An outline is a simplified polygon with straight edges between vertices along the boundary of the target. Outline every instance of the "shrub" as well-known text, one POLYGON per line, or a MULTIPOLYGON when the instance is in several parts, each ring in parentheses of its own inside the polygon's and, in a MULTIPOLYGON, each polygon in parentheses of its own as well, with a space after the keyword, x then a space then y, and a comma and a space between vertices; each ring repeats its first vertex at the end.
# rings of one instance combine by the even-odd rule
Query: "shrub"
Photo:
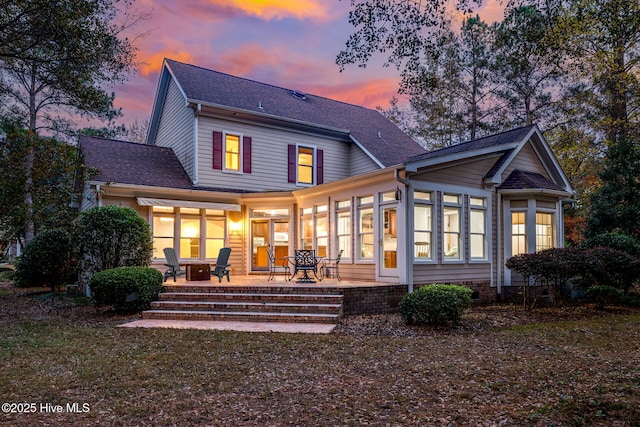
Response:
POLYGON ((605 305, 610 305, 617 304, 623 301, 624 295, 623 291, 617 288, 612 286, 602 285, 596 285, 589 288, 586 293, 587 297, 591 300, 596 304, 598 308, 604 308, 605 305))
POLYGON ((472 290, 463 286, 438 284, 430 284, 422 287, 415 291, 404 296, 400 302, 399 308, 401 316, 407 324, 416 324, 420 325, 431 324, 439 325, 454 324, 458 322, 465 308, 468 308, 471 304, 471 300, 472 290))
POLYGON ((608 247, 596 247, 587 250, 595 261, 587 269, 591 276, 593 285, 602 285, 607 284, 622 290, 626 293, 640 277, 640 258, 632 255, 626 252, 608 247))
POLYGON ((84 280, 96 272, 126 266, 150 266, 153 249, 153 244, 149 224, 132 209, 113 206, 106 206, 93 208, 83 212, 80 217, 77 227, 77 238, 79 249, 82 275, 84 280))
POLYGON ((50 285, 52 292, 59 290, 60 286, 70 281, 74 281, 73 250, 71 235, 62 229, 53 229, 40 232, 25 246, 24 251, 16 260, 16 269, 14 279, 17 287, 50 285))
POLYGON ((119 267, 95 273, 91 278, 90 283, 93 301, 96 306, 113 306, 116 311, 140 311, 149 308, 151 302, 156 300, 162 287, 163 279, 162 273, 151 267, 119 267))
POLYGON ((612 232, 614 233, 605 233, 596 235, 588 239, 583 243, 583 247, 589 248, 598 247, 607 247, 622 251, 635 256, 640 256, 640 243, 632 236, 625 234, 612 232))

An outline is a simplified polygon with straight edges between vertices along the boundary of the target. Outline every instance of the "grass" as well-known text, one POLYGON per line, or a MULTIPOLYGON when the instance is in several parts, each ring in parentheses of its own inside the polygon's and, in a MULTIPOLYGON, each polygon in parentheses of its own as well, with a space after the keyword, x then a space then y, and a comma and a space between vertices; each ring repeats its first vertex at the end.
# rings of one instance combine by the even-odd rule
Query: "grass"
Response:
POLYGON ((81 307, 86 316, 99 318, 88 321, 72 316, 68 308, 44 310, 44 317, 11 315, 12 311, 33 304, 43 307, 49 302, 8 296, 0 298, 0 392, 3 402, 36 402, 39 408, 34 414, 0 413, 0 425, 198 425, 243 426, 291 425, 312 426, 337 425, 533 426, 639 426, 640 422, 640 314, 598 316, 578 321, 549 322, 469 331, 431 331, 421 335, 405 337, 347 334, 316 335, 217 331, 115 328, 120 320, 96 314, 92 307, 81 307), (50 414, 40 410, 40 403, 64 406, 75 402, 88 404, 89 412, 50 414))

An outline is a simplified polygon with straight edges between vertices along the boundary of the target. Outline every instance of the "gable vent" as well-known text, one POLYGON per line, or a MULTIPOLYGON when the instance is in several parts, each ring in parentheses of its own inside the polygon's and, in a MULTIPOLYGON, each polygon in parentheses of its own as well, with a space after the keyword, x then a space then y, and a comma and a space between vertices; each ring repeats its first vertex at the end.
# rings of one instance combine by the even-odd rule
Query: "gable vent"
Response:
POLYGON ((303 100, 306 100, 307 98, 306 94, 302 92, 294 90, 292 90, 291 89, 290 94, 296 98, 303 100))

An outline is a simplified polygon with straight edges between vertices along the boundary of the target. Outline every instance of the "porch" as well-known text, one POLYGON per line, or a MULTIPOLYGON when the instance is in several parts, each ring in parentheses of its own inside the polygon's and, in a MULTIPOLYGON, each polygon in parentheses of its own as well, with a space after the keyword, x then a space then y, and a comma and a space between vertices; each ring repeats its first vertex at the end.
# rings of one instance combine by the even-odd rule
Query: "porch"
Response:
POLYGON ((407 291, 408 285, 351 281, 347 280, 338 281, 330 278, 310 284, 306 283, 302 284, 287 280, 281 275, 270 281, 267 275, 232 275, 230 283, 223 279, 220 284, 215 276, 211 280, 188 281, 182 275, 174 282, 171 278, 166 282, 158 300, 152 303, 151 309, 143 312, 143 319, 190 321, 275 322, 298 323, 335 324, 344 315, 387 313, 396 311, 400 300, 407 291))

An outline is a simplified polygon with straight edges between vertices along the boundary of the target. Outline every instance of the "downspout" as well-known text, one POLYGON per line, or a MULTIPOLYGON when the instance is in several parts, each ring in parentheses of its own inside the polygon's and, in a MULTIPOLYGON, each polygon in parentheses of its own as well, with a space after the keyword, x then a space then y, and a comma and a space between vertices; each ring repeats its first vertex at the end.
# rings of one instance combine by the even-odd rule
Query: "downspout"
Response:
POLYGON ((96 203, 97 207, 102 207, 102 201, 100 184, 96 184, 96 203))
POLYGON ((497 298, 499 302, 502 298, 501 296, 502 290, 502 269, 504 265, 503 261, 502 252, 502 242, 505 235, 502 229, 502 202, 501 193, 497 190, 497 216, 496 220, 497 224, 497 256, 496 262, 497 298))
POLYGON ((194 141, 193 139, 194 147, 194 158, 193 181, 193 185, 197 186, 199 181, 198 166, 198 138, 199 118, 200 112, 201 114, 202 107, 200 103, 198 103, 195 113, 194 128, 194 141))
MULTIPOLYGON (((408 293, 413 292, 413 257, 408 255, 414 253, 411 249, 411 245, 413 242, 413 233, 405 233, 405 265, 406 277, 408 288, 408 293)), ((405 229, 409 231, 409 208, 408 195, 412 188, 410 180, 402 178, 399 173, 399 169, 394 169, 394 178, 396 180, 404 185, 405 195, 403 199, 404 207, 404 214, 406 219, 405 224, 405 229)))

